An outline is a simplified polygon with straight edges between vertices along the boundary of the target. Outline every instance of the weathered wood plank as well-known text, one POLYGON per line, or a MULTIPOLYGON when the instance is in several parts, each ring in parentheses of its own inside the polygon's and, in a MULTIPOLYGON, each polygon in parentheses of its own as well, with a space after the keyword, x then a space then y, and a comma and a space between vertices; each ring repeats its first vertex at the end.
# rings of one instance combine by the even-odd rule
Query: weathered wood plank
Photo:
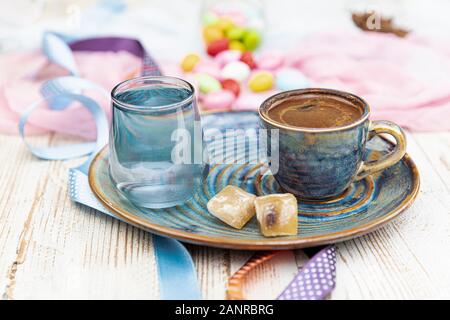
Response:
POLYGON ((225 287, 227 279, 230 274, 230 255, 229 250, 218 249, 192 245, 188 245, 189 251, 191 252, 196 268, 203 299, 211 299, 216 300, 225 298, 225 287))
MULTIPOLYGON (((39 202, 42 198, 43 194, 43 188, 47 183, 48 179, 47 177, 49 168, 48 163, 42 162, 37 160, 23 148, 23 144, 19 138, 1 135, 0 138, 0 144, 2 148, 0 155, 0 181, 2 181, 2 186, 0 189, 0 244, 2 247, 0 251, 0 293, 3 298, 8 298, 14 287, 16 280, 16 275, 17 269, 23 261, 32 229, 31 222, 39 202)), ((49 138, 43 138, 41 142, 46 143, 49 138)))
POLYGON ((450 193, 450 133, 441 132, 443 133, 418 133, 414 134, 414 138, 417 142, 420 148, 430 163, 442 182, 447 188, 450 193))
MULTIPOLYGON (((7 250, 2 250, 0 262, 2 270, 8 269, 6 278, 1 277, 1 287, 5 298, 131 298, 150 299, 159 297, 155 262, 150 234, 120 222, 88 208, 71 202, 67 193, 67 170, 70 164, 57 161, 41 161, 33 158, 25 149, 19 138, 11 137, 2 138, 2 146, 9 146, 8 159, 4 159, 8 166, 1 171, 2 177, 6 175, 5 183, 11 184, 12 188, 1 193, 1 207, 5 209, 1 211, 1 237, 9 237, 10 244, 5 241, 0 242, 7 244, 7 250), (14 245, 11 240, 17 240, 14 245)), ((48 138, 32 138, 39 143, 48 138)))
MULTIPOLYGON (((68 199, 66 184, 67 170, 73 162, 50 162, 37 160, 26 151, 19 138, 0 135, 0 142, 3 151, 0 155, 0 177, 5 187, 0 190, 0 290, 4 298, 158 298, 159 294, 151 238, 147 233, 72 202, 68 199)), ((448 172, 448 134, 440 134, 435 141, 435 135, 410 135, 408 151, 419 166, 422 178, 421 193, 413 207, 392 223, 370 235, 340 244, 338 256, 337 287, 332 295, 333 299, 368 298, 440 298, 450 296, 449 257, 445 254, 450 244, 449 195, 448 186, 443 179, 448 172)), ((226 279, 250 257, 251 252, 232 251, 193 246, 188 246, 195 261, 204 299, 224 299, 226 279)), ((244 287, 248 298, 274 299, 307 259, 300 250, 294 253, 286 252, 256 269, 244 287)), ((38 137, 35 142, 45 145, 49 141, 44 137, 38 137)))
POLYGON ((390 224, 364 237, 338 244, 337 286, 332 295, 332 299, 370 299, 374 298, 389 299, 400 299, 411 298, 420 299, 449 297, 450 293, 450 279, 448 272, 450 265, 450 256, 445 254, 450 245, 450 227, 449 210, 450 198, 447 189, 423 150, 423 146, 429 144, 427 139, 418 144, 414 136, 409 135, 408 151, 418 166, 421 174, 421 192, 415 204, 390 224))

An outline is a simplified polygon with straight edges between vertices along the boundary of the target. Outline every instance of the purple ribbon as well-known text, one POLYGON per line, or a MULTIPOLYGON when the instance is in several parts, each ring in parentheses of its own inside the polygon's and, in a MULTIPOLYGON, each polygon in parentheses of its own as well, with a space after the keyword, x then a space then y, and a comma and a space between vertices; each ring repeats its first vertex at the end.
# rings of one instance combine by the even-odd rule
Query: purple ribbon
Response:
POLYGON ((156 63, 147 53, 143 46, 138 40, 130 38, 114 37, 104 37, 100 38, 79 40, 70 44, 70 48, 74 51, 111 51, 115 52, 122 51, 126 51, 142 59, 143 61, 143 69, 141 73, 142 76, 150 76, 161 75, 160 69, 156 63))
MULTIPOLYGON (((298 273, 294 278, 278 297, 277 300, 321 300, 327 297, 335 287, 336 283, 336 246, 330 245, 319 250, 298 273)), ((307 249, 304 253, 308 253, 307 249)))

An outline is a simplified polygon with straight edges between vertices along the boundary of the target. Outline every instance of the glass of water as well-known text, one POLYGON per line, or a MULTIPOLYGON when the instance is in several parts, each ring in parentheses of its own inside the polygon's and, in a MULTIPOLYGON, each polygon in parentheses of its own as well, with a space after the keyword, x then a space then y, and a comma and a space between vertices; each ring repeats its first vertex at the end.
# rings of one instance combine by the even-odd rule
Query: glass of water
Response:
POLYGON ((166 208, 181 204, 188 200, 192 197, 202 178, 204 167, 202 159, 202 129, 193 86, 184 80, 172 77, 141 77, 128 80, 118 84, 111 92, 113 117, 110 135, 110 148, 109 167, 110 175, 120 193, 136 205, 140 207, 151 208, 166 208))

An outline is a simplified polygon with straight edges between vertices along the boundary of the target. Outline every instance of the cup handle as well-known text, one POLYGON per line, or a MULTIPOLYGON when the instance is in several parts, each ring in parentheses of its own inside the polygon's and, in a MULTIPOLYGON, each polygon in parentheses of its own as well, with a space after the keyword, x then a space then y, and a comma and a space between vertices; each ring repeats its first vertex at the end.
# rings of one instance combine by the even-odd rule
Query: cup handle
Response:
POLYGON ((388 134, 394 137, 396 141, 396 145, 395 149, 391 152, 387 154, 376 160, 361 163, 360 167, 356 176, 356 180, 359 180, 365 177, 374 173, 385 169, 395 164, 402 159, 406 152, 406 135, 400 127, 394 123, 387 121, 381 120, 383 121, 374 121, 370 122, 369 129, 369 139, 379 134, 384 133, 388 134))

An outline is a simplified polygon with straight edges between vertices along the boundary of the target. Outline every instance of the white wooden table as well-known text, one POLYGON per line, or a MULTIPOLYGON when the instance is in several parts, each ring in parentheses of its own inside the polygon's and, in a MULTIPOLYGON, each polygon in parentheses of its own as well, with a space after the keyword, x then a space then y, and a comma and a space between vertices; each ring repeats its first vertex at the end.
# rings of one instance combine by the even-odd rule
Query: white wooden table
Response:
MULTIPOLYGON (((150 234, 70 201, 67 192, 67 170, 78 161, 41 161, 32 156, 17 136, 0 136, 0 299, 74 298, 95 299, 117 298, 157 299, 159 295, 154 254, 150 234)), ((338 245, 337 286, 332 294, 331 299, 407 299, 450 298, 450 186, 450 133, 408 134, 408 152, 416 163, 421 174, 421 190, 416 202, 396 220, 371 234, 338 245)), ((193 246, 188 246, 195 262, 204 299, 221 299, 225 297, 226 279, 243 264, 252 253, 193 246)), ((287 251, 261 266, 251 275, 245 288, 248 298, 273 299, 289 281, 306 260, 302 251, 287 251)), ((305 21, 303 32, 329 26, 335 21, 349 23, 346 1, 325 2, 334 10, 323 10, 325 1, 309 2, 308 7, 300 1, 267 2, 268 21, 272 23, 282 21, 276 18, 281 12, 288 15, 287 20, 301 16, 305 21), (312 19, 314 15, 334 12, 332 18, 312 19), (298 5, 298 10, 283 10, 288 6, 298 5)), ((186 9, 197 10, 198 6, 194 1, 174 3, 167 1, 153 1, 153 16, 175 15, 179 33, 168 33, 185 53, 191 43, 180 26, 195 27, 196 16, 187 18, 186 9)), ((448 10, 435 11, 427 15, 423 9, 424 3, 420 1, 402 3, 396 10, 415 8, 420 17, 415 19, 409 10, 406 18, 428 27, 439 12, 445 14, 448 10)), ((31 142, 40 145, 55 145, 58 139, 51 135, 31 138, 31 142)), ((149 39, 158 39, 161 30, 150 24, 145 31, 149 39)), ((155 46, 154 54, 157 58, 169 52, 167 45, 155 46)), ((138 34, 139 26, 129 24, 126 34, 138 34)), ((287 24, 272 32, 274 37, 287 28, 287 24)), ((118 31, 123 24, 110 25, 118 31)), ((39 32, 37 23, 32 32, 39 32)), ((45 24, 39 22, 39 28, 45 28, 45 24)))
MULTIPOLYGON (((0 294, 3 299, 74 298, 118 298, 157 299, 159 295, 154 254, 150 235, 145 232, 70 201, 67 192, 67 169, 77 162, 41 161, 31 155, 18 137, 0 136, 0 294)), ((421 176, 421 190, 416 202, 392 223, 368 235, 338 245, 337 286, 332 295, 331 299, 361 299, 450 298, 450 205, 450 133, 409 134, 408 151, 418 166, 421 176)), ((204 299, 224 299, 226 279, 243 264, 252 252, 233 251, 194 246, 188 246, 195 262, 204 299)), ((305 261, 302 250, 285 252, 258 268, 249 279, 246 289, 248 298, 274 299, 305 261)), ((32 138, 30 142, 42 145, 54 145, 56 139, 49 136, 32 138)))

